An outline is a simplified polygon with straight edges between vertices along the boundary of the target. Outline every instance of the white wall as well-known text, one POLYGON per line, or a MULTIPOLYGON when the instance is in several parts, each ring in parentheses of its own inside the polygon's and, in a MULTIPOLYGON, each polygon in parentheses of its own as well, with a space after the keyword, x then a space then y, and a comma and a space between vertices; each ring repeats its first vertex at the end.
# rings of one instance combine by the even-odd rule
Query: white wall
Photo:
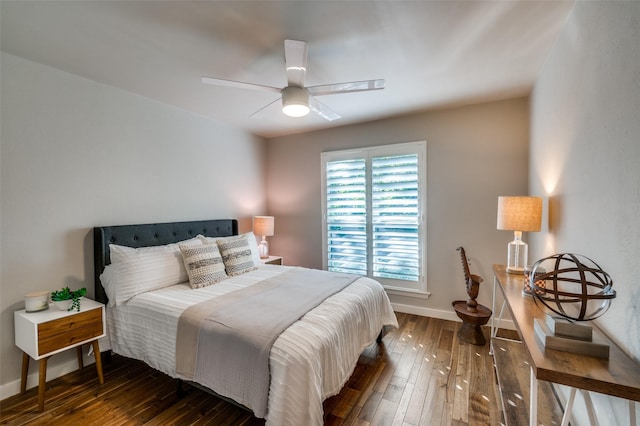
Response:
MULTIPOLYGON (((93 260, 91 227, 101 225, 227 218, 239 218, 242 231, 251 230, 251 216, 265 213, 264 176, 265 140, 151 100, 3 53, 1 59, 1 186, 0 383, 14 389, 20 376, 21 354, 14 344, 13 312, 24 307, 23 295, 32 290, 56 290, 68 284, 73 288, 87 287, 89 297, 93 295, 93 260)), ((73 350, 50 359, 50 371, 74 358, 73 350)), ((31 373, 37 372, 37 362, 31 362, 31 373)))
MULTIPOLYGON (((555 253, 570 252, 587 255, 611 275, 617 295, 610 310, 596 322, 636 359, 640 359, 640 203, 640 2, 593 2, 579 1, 539 76, 532 96, 530 186, 531 194, 548 197, 550 214, 542 233, 532 238, 531 253, 539 258, 555 253)), ((594 394, 600 416, 600 424, 628 424, 626 402, 594 394)), ((584 418, 579 424, 588 424, 584 418)))
POLYGON ((459 254, 455 249, 462 244, 472 261, 471 271, 484 277, 485 283, 481 288, 480 302, 490 307, 492 282, 491 264, 506 262, 507 244, 514 237, 507 232, 496 230, 497 198, 501 195, 522 195, 527 193, 528 169, 528 98, 421 113, 409 116, 272 139, 268 140, 267 157, 268 212, 275 216, 275 235, 270 238, 271 253, 284 256, 284 263, 316 268, 322 268, 321 183, 321 153, 325 151, 421 140, 427 140, 428 173, 427 184, 427 222, 428 244, 427 254, 428 288, 432 295, 428 300, 390 295, 395 309, 444 318, 456 319, 450 302, 467 298, 459 254))

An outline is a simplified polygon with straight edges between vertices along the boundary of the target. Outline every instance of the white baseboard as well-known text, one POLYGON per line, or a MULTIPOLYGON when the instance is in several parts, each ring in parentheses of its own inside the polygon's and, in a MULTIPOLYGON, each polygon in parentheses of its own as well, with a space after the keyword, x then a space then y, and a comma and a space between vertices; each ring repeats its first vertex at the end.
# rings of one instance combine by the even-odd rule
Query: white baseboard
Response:
MULTIPOLYGON (((427 308, 404 304, 392 303, 393 311, 404 313, 447 320, 461 322, 461 321, 453 311, 445 310, 440 310, 427 308)), ((515 326, 512 320, 507 320, 503 318, 502 320, 495 324, 496 327, 505 329, 516 330, 515 326)), ((491 320, 490 320, 487 325, 491 325, 491 320)))
MULTIPOLYGON (((54 379, 74 371, 78 370, 78 361, 74 357, 74 359, 64 363, 56 365, 48 365, 47 372, 47 382, 54 379)), ((0 401, 20 393, 20 384, 21 380, 19 379, 4 384, 0 386, 0 401)), ((27 390, 38 386, 39 378, 39 373, 37 371, 27 376, 27 390)), ((83 364, 85 368, 95 363, 95 360, 93 356, 89 357, 85 354, 83 357, 83 364)), ((30 364, 38 365, 38 361, 31 359, 30 364)))

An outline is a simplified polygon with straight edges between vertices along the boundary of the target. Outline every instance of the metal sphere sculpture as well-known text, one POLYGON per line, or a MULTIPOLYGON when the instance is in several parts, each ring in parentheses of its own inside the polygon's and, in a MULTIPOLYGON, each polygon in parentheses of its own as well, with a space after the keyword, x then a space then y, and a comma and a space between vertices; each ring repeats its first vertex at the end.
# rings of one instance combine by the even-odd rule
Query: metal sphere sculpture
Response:
POLYGON ((612 288, 613 282, 609 274, 604 271, 592 260, 584 256, 568 253, 561 253, 538 260, 532 267, 529 282, 537 306, 551 316, 554 313, 572 321, 589 321, 597 318, 606 312, 616 294, 612 288))

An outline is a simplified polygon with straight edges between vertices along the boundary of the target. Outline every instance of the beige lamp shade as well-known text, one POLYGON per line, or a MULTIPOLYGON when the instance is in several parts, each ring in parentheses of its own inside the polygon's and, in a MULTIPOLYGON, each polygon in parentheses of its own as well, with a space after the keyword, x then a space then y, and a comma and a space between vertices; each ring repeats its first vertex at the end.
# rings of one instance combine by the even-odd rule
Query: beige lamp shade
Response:
POLYGON ((518 196, 500 196, 498 202, 497 229, 502 230, 506 230, 528 232, 539 232, 541 229, 542 215, 542 200, 540 197, 518 196))
POLYGON ((253 222, 253 231, 255 235, 260 236, 274 236, 274 216, 255 216, 253 222))

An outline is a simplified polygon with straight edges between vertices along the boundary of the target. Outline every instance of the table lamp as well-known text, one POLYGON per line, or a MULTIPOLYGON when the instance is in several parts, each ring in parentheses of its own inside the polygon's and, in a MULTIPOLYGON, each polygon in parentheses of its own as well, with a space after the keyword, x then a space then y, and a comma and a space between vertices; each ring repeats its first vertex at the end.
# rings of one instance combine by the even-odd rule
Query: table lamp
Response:
POLYGON ((269 251, 268 244, 266 240, 267 236, 274 236, 274 216, 255 216, 253 220, 253 231, 255 235, 262 236, 262 239, 258 247, 260 256, 260 258, 269 258, 269 251))
POLYGON ((514 231, 514 240, 508 244, 508 257, 506 271, 512 273, 523 274, 525 266, 527 265, 528 245, 522 241, 522 232, 538 232, 541 230, 542 208, 542 200, 540 197, 518 196, 500 196, 498 202, 497 229, 514 231))

